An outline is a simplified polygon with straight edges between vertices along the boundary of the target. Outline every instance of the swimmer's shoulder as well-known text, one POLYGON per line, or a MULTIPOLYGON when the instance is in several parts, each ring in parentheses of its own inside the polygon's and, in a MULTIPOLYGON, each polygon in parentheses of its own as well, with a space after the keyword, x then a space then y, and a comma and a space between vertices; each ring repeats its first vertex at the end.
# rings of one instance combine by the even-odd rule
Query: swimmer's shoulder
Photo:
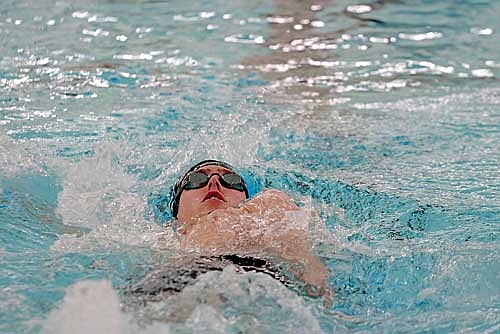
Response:
POLYGON ((286 210, 297 210, 298 208, 293 200, 290 195, 283 191, 276 189, 266 189, 258 194, 252 198, 243 203, 242 207, 243 211, 248 212, 261 211, 271 208, 280 208, 286 210))

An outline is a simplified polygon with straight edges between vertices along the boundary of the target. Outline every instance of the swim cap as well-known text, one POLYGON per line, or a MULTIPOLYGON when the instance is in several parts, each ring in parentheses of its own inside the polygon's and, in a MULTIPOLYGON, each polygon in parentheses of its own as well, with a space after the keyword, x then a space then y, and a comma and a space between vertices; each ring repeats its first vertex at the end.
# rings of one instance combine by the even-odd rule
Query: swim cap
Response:
MULTIPOLYGON (((172 195, 170 205, 172 211, 173 217, 177 218, 178 211, 180 198, 183 190, 182 188, 182 184, 185 178, 192 172, 196 170, 205 166, 214 165, 220 166, 228 169, 232 171, 235 171, 234 167, 227 163, 218 160, 208 159, 209 160, 204 160, 198 163, 193 166, 177 181, 172 189, 172 195)), ((244 191, 247 199, 249 197, 248 190, 244 179, 243 178, 244 191)))

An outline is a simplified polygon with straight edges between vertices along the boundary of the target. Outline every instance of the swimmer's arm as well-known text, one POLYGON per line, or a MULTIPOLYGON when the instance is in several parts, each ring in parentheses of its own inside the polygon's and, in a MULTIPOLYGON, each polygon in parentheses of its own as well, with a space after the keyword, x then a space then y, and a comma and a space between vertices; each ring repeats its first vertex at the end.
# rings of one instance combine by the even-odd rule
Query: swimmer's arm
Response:
POLYGON ((309 225, 304 216, 299 215, 294 219, 289 217, 300 210, 287 193, 273 189, 265 191, 245 202, 238 208, 229 208, 215 211, 206 216, 191 221, 181 229, 181 247, 186 250, 193 250, 208 253, 230 253, 252 252, 256 253, 265 252, 277 256, 294 265, 291 269, 298 279, 322 292, 328 290, 328 270, 318 257, 313 254, 312 245, 309 235, 309 225))
POLYGON ((313 252, 312 244, 307 233, 306 235, 303 230, 291 229, 268 242, 269 247, 266 247, 268 252, 273 253, 285 261, 291 264, 289 269, 297 278, 305 283, 310 287, 308 293, 312 295, 324 295, 329 293, 329 271, 325 265, 313 252))
POLYGON ((309 225, 305 218, 299 215, 291 221, 285 217, 287 213, 300 210, 289 195, 281 191, 272 189, 274 190, 267 190, 242 205, 240 209, 243 213, 261 215, 270 225, 266 227, 260 241, 262 248, 276 255, 286 261, 297 265, 296 271, 292 269, 297 278, 316 289, 318 294, 324 295, 328 290, 329 271, 323 263, 313 252, 313 247, 309 233, 309 225))
POLYGON ((270 218, 274 220, 281 220, 284 216, 284 212, 289 211, 296 211, 300 209, 297 206, 293 201, 289 195, 282 191, 274 189, 270 189, 264 191, 256 196, 245 202, 240 206, 240 210, 242 213, 254 215, 255 214, 266 214, 266 218, 270 218))

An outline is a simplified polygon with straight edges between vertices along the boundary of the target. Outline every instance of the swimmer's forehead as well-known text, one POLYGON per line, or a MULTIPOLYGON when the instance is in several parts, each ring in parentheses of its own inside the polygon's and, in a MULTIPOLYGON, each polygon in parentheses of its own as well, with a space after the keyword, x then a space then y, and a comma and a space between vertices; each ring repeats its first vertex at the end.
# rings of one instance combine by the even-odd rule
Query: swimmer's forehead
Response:
POLYGON ((230 169, 221 166, 215 165, 206 165, 208 166, 203 166, 194 170, 197 172, 201 172, 208 175, 209 174, 217 173, 222 174, 234 173, 234 171, 230 169))

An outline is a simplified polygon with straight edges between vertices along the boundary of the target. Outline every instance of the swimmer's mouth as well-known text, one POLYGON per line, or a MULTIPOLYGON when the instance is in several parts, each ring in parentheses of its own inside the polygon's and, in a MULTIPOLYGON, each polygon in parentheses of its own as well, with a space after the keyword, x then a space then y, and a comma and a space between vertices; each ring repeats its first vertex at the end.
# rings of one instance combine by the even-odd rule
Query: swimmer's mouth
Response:
POLYGON ((225 202, 225 199, 221 193, 217 191, 209 191, 205 197, 203 198, 203 202, 209 199, 217 199, 221 201, 225 202))

